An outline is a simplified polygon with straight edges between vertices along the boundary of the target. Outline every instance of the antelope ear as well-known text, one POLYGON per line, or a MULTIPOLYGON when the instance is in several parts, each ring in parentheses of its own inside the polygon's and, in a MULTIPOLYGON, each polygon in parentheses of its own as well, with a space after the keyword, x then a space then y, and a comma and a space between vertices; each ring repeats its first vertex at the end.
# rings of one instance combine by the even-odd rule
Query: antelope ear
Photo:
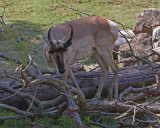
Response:
POLYGON ((42 34, 41 34, 44 40, 47 44, 49 46, 50 46, 49 42, 47 37, 46 37, 42 34))
POLYGON ((48 40, 45 36, 41 34, 45 42, 48 42, 48 40))

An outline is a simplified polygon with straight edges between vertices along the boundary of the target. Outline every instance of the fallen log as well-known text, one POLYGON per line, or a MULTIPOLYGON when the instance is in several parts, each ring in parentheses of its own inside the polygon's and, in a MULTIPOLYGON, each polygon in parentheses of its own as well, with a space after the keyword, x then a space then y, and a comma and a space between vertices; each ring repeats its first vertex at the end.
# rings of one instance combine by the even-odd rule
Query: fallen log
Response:
MULTIPOLYGON (((134 67, 123 68, 119 69, 119 92, 123 91, 124 90, 130 86, 135 87, 148 86, 156 82, 155 75, 156 75, 160 76, 160 64, 158 61, 157 63, 153 63, 151 68, 149 65, 134 66, 134 67)), ((80 72, 75 74, 75 76, 82 90, 87 97, 94 95, 94 91, 95 93, 98 86, 101 75, 101 71, 93 71, 91 72, 80 72)), ((106 79, 105 85, 103 90, 102 94, 106 94, 109 86, 113 77, 113 73, 110 71, 108 76, 106 79)), ((72 81, 69 79, 67 82, 72 85, 73 85, 72 81)))
MULTIPOLYGON (((151 68, 149 65, 144 65, 131 67, 119 69, 119 92, 121 92, 130 86, 137 88, 144 86, 148 86, 156 82, 155 75, 156 75, 160 76, 160 64, 158 61, 157 63, 153 63, 151 68)), ((100 71, 82 72, 75 73, 75 76, 83 92, 87 98, 92 98, 94 95, 97 89, 100 79, 101 75, 101 71, 99 70, 100 71)), ((58 90, 53 87, 51 87, 47 85, 42 85, 42 84, 38 86, 38 89, 36 93, 36 97, 41 100, 49 100, 58 97, 60 94, 58 90)), ((113 73, 110 71, 108 76, 106 79, 105 85, 103 90, 102 95, 106 95, 107 97, 108 92, 108 88, 110 84, 113 77, 113 73)), ((12 102, 16 103, 16 101, 18 102, 22 102, 22 98, 20 101, 20 98, 16 96, 12 96, 12 97, 7 98, 3 101, 8 104, 12 104, 12 102)), ((22 89, 21 91, 25 93, 29 93, 32 95, 34 95, 36 89, 34 88, 30 88, 28 89, 22 89)), ((67 82, 70 85, 74 86, 72 81, 69 78, 67 82)), ((53 75, 54 77, 59 79, 61 78, 60 75, 53 75)), ((18 88, 14 86, 14 88, 15 88, 17 89, 18 88)), ((12 87, 13 87, 13 85, 9 85, 12 87)), ((24 103, 19 103, 22 104, 24 103)))

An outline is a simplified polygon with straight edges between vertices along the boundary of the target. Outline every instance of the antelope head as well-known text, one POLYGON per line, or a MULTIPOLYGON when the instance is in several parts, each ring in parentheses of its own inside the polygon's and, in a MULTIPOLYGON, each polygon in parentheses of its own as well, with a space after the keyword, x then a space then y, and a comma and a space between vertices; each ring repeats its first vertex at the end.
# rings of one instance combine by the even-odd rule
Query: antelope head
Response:
POLYGON ((69 25, 71 29, 70 33, 69 33, 60 40, 52 40, 51 37, 51 31, 52 27, 49 29, 48 34, 48 39, 43 36, 44 39, 48 46, 48 50, 47 52, 49 53, 47 53, 49 56, 49 58, 52 62, 52 64, 53 62, 55 66, 56 64, 57 71, 62 74, 65 72, 64 63, 64 54, 67 50, 67 48, 72 44, 71 40, 72 42, 73 34, 73 27, 70 25, 69 25))

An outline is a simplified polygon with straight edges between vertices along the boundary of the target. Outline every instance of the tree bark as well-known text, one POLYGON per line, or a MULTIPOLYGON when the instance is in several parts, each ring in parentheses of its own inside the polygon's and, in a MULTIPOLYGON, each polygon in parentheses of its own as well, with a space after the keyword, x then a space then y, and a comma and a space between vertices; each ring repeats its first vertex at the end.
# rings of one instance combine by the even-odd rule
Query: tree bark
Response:
MULTIPOLYGON (((149 65, 147 65, 137 66, 119 69, 119 92, 123 91, 124 90, 130 86, 135 87, 142 87, 143 85, 148 86, 156 82, 155 75, 156 75, 160 76, 160 64, 158 61, 157 63, 153 63, 151 68, 149 65)), ((83 92, 87 98, 91 98, 94 96, 98 86, 100 79, 101 75, 101 71, 99 70, 100 71, 82 72, 75 73, 75 76, 83 92)), ((58 90, 54 88, 47 85, 42 85, 42 84, 38 86, 38 89, 35 97, 41 100, 49 100, 58 97, 60 94, 58 90)), ((106 79, 105 85, 103 90, 102 95, 107 95, 108 93, 108 88, 110 84, 113 77, 113 74, 110 70, 108 76, 106 79)), ((22 99, 16 96, 12 96, 4 100, 6 104, 15 104, 16 102, 20 102, 21 105, 22 99)), ((24 92, 29 93, 34 96, 35 88, 31 88, 29 89, 24 89, 20 91, 24 92)), ((67 82, 70 85, 74 86, 72 81, 70 80, 72 79, 68 79, 67 82)), ((59 75, 58 75, 53 76, 60 79, 62 77, 59 75)), ((11 85, 12 87, 17 88, 19 87, 16 86, 11 85)))
POLYGON ((160 15, 160 10, 156 9, 145 9, 143 13, 142 14, 138 16, 138 19, 136 24, 133 29, 133 31, 135 34, 142 33, 147 33, 151 35, 152 35, 152 32, 155 27, 160 25, 160 17, 159 13, 160 15))
MULTIPOLYGON (((119 69, 119 92, 123 91, 124 90, 130 86, 135 87, 140 87, 143 85, 148 86, 154 83, 155 83, 156 79, 155 78, 156 73, 159 77, 160 75, 160 63, 156 62, 158 63, 153 63, 151 68, 149 65, 136 66, 132 67, 124 68, 119 69)), ((100 80, 101 75, 101 71, 94 71, 90 72, 84 72, 76 73, 75 76, 82 90, 87 97, 93 96, 96 91, 97 88, 100 80)), ((108 76, 106 79, 105 85, 103 90, 102 94, 106 94, 108 90, 108 88, 110 84, 113 77, 113 74, 110 70, 108 76)), ((73 85, 72 81, 70 80, 68 80, 67 83, 73 85)))

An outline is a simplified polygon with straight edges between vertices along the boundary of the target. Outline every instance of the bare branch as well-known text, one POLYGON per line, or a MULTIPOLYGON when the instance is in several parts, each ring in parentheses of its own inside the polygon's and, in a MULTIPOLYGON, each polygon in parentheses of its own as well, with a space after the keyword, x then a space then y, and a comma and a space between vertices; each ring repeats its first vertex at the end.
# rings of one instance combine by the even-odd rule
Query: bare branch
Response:
MULTIPOLYGON (((40 68, 36 62, 34 60, 35 56, 32 56, 32 57, 29 55, 30 62, 33 66, 33 68, 34 66, 38 73, 38 76, 43 76, 40 68)), ((28 66, 29 66, 29 65, 28 64, 28 66)))
POLYGON ((96 122, 89 121, 88 124, 94 125, 99 127, 106 128, 118 128, 118 126, 113 127, 104 125, 96 122))
POLYGON ((34 96, 33 97, 32 101, 27 111, 29 111, 31 108, 33 104, 35 97, 37 93, 38 86, 37 85, 34 96))
POLYGON ((71 112, 71 116, 73 120, 77 126, 79 128, 88 128, 82 124, 81 119, 78 113, 77 112, 73 112, 72 114, 71 112))
POLYGON ((9 120, 13 119, 14 120, 24 120, 25 116, 7 116, 3 117, 0 117, 0 121, 9 120))
POLYGON ((119 30, 119 33, 124 37, 128 44, 131 52, 132 53, 134 54, 131 46, 130 43, 124 34, 119 30))
POLYGON ((148 95, 153 94, 155 95, 155 93, 157 90, 157 86, 155 83, 154 85, 146 87, 141 88, 137 88, 129 87, 121 93, 119 98, 121 102, 122 101, 126 99, 124 98, 123 97, 128 94, 133 93, 143 92, 143 93, 148 95))
POLYGON ((121 114, 119 113, 112 113, 100 111, 88 111, 87 113, 97 114, 105 116, 119 116, 121 114))
POLYGON ((14 112, 17 114, 28 117, 33 118, 37 116, 39 114, 35 114, 30 112, 26 112, 19 109, 15 107, 4 104, 0 104, 0 108, 6 109, 14 112))
POLYGON ((5 97, 1 99, 0 100, 2 101, 6 99, 16 95, 22 88, 19 89, 13 94, 7 97, 5 97))
POLYGON ((19 82, 22 86, 23 83, 23 80, 20 79, 16 77, 14 77, 10 75, 4 70, 5 74, 5 76, 19 82))
POLYGON ((68 7, 64 5, 59 3, 58 0, 56 0, 57 4, 61 5, 63 7, 73 10, 82 14, 84 14, 88 16, 91 16, 88 14, 83 12, 72 8, 73 7, 68 7))
POLYGON ((143 109, 143 110, 157 118, 159 122, 160 116, 151 111, 146 108, 143 107, 145 106, 141 106, 133 102, 129 102, 132 104, 141 109, 143 109))
POLYGON ((24 81, 22 86, 26 87, 27 84, 31 82, 30 81, 27 77, 24 71, 27 69, 27 67, 25 70, 25 66, 23 65, 22 64, 20 70, 19 70, 21 75, 25 82, 24 81))
MULTIPOLYGON (((32 98, 33 100, 33 96, 32 95, 20 92, 13 89, 8 86, 1 84, 0 85, 0 89, 1 89, 12 94, 16 94, 15 95, 20 97, 21 98, 25 101, 26 101, 26 104, 27 102, 29 106, 31 103, 32 98)), ((35 98, 34 103, 36 105, 37 105, 41 102, 36 98, 35 98)))
POLYGON ((5 23, 3 18, 5 11, 7 5, 5 5, 4 8, 4 10, 1 16, 0 15, 0 19, 1 17, 0 22, 2 26, 7 26, 5 23))

